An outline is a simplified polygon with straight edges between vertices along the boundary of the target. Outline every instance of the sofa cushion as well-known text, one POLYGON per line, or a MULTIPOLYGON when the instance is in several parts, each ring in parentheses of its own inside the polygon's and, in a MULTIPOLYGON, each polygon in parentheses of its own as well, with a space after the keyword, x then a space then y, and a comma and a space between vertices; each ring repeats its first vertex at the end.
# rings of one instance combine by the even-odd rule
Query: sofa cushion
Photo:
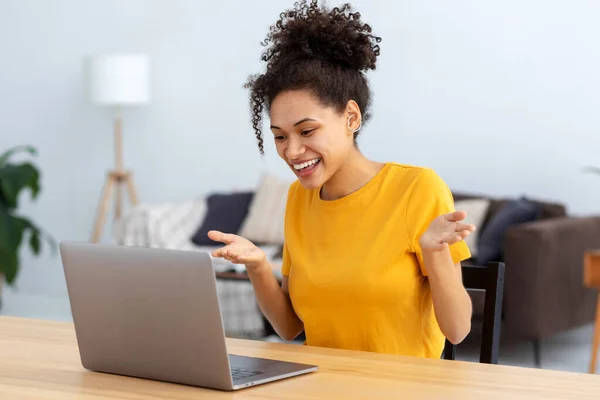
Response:
POLYGON ((207 210, 204 218, 201 224, 192 237, 191 241, 198 246, 213 245, 216 243, 206 236, 210 230, 218 230, 227 233, 237 234, 244 220, 248 214, 249 208, 254 196, 254 192, 238 192, 236 193, 221 194, 219 193, 210 195, 207 199, 207 210))
POLYGON ((524 198, 509 201, 497 212, 491 218, 479 236, 478 247, 478 254, 476 258, 476 263, 483 266, 493 261, 501 261, 502 257, 503 240, 506 229, 513 225, 534 221, 540 217, 541 213, 540 207, 535 203, 524 198))
MULTIPOLYGON (((515 199, 505 198, 496 198, 478 194, 462 192, 453 193, 454 201, 459 201, 471 199, 477 199, 486 198, 490 200, 490 203, 487 214, 481 226, 482 230, 497 213, 499 211, 506 206, 506 204, 515 199)), ((540 210, 540 219, 555 218, 567 216, 566 206, 561 203, 531 199, 530 197, 529 201, 537 205, 540 210)))
POLYGON ((489 207, 490 201, 489 199, 468 199, 455 202, 455 210, 464 211, 467 215, 463 223, 476 225, 476 230, 466 237, 464 241, 470 249, 471 255, 473 257, 477 256, 478 251, 478 239, 480 230, 487 213, 489 207))
POLYGON ((284 240, 284 228, 285 212, 288 192, 291 181, 286 180, 275 175, 265 173, 262 177, 253 200, 250 206, 248 216, 244 221, 240 230, 240 235, 255 243, 282 245, 284 240))

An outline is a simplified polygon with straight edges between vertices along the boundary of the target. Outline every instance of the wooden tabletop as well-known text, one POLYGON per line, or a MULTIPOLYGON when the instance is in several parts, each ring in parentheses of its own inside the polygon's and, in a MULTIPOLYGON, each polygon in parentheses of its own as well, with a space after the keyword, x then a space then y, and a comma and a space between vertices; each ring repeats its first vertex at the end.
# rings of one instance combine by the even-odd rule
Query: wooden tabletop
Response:
POLYGON ((72 324, 10 317, 0 317, 0 400, 54 399, 59 400, 78 399, 82 400, 97 399, 261 399, 412 399, 417 398, 490 400, 495 399, 598 399, 600 395, 600 377, 596 375, 582 374, 455 361, 425 359, 308 347, 299 345, 228 339, 229 351, 235 354, 317 364, 320 368, 319 372, 232 392, 223 392, 187 386, 85 371, 81 366, 72 324))

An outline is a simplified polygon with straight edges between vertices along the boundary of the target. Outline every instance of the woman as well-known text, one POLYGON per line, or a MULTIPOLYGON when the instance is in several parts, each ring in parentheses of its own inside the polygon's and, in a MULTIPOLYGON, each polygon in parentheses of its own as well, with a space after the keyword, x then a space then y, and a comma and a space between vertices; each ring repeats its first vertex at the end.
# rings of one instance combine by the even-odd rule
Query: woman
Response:
POLYGON ((371 94, 363 72, 376 67, 380 38, 371 35, 371 29, 349 5, 331 10, 318 6, 314 0, 309 6, 304 2, 284 13, 268 35, 270 46, 262 58, 267 62, 266 73, 251 78, 246 87, 251 90, 252 120, 260 152, 263 153, 262 112, 267 109, 278 154, 298 178, 290 187, 287 201, 281 287, 275 278, 263 252, 247 239, 231 233, 210 231, 209 238, 225 244, 212 255, 245 265, 260 308, 277 333, 286 341, 305 331, 307 345, 440 358, 446 337, 454 344, 461 342, 470 330, 471 301, 462 284, 460 262, 471 255, 463 239, 474 230, 474 226, 461 223, 466 213, 453 211, 453 200, 449 189, 435 172, 427 168, 368 160, 357 147, 356 139, 368 119, 371 94))

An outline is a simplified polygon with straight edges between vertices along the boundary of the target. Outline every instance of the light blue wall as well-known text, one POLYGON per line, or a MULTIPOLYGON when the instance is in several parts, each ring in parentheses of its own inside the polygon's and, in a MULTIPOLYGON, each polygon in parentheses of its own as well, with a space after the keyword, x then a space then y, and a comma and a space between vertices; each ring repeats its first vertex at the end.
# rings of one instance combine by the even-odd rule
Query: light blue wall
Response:
MULTIPOLYGON (((179 201, 202 195, 208 191, 256 184, 260 172, 266 169, 288 176, 284 166, 277 159, 269 140, 264 161, 259 155, 249 121, 247 94, 241 87, 249 74, 259 71, 260 43, 270 25, 292 1, 271 0, 227 2, 187 0, 151 1, 0 0, 0 149, 26 143, 35 145, 41 153, 38 160, 43 172, 43 194, 37 203, 31 205, 25 195, 23 211, 59 239, 88 240, 105 172, 113 163, 111 111, 90 105, 85 96, 82 63, 85 55, 111 51, 147 52, 153 61, 153 105, 124 111, 125 164, 133 170, 142 202, 179 201)), ((585 164, 600 164, 600 95, 600 53, 598 49, 600 6, 595 0, 572 2, 550 0, 480 2, 460 0, 452 2, 363 0, 354 3, 382 38, 380 64, 371 77, 375 94, 374 117, 359 145, 370 158, 434 166, 452 188, 499 195, 527 195, 566 202, 574 213, 592 213, 600 211, 600 177, 584 175, 578 170, 585 164)), ((21 295, 50 296, 64 302, 66 295, 60 260, 47 254, 35 260, 25 251, 18 287, 21 295)))

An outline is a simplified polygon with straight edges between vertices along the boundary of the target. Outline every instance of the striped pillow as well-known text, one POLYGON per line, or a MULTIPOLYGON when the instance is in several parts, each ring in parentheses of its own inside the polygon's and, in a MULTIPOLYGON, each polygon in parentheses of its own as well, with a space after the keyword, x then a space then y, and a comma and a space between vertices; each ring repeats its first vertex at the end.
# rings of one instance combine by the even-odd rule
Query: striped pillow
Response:
POLYGON ((239 235, 257 244, 283 244, 284 238, 284 227, 285 211, 288 191, 291 182, 274 175, 268 174, 264 174, 250 206, 248 214, 243 223, 240 229, 239 235))

